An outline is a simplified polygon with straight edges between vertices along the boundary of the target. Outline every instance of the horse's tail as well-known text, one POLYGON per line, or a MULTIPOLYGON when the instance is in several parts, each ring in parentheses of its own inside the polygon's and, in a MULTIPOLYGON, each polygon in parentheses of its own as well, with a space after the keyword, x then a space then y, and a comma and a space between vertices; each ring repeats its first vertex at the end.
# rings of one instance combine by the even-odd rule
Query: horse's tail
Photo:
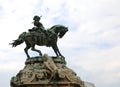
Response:
POLYGON ((23 33, 19 35, 18 39, 12 41, 14 42, 9 44, 13 46, 11 47, 17 47, 15 46, 19 45, 25 41, 25 38, 26 32, 23 32, 23 33))

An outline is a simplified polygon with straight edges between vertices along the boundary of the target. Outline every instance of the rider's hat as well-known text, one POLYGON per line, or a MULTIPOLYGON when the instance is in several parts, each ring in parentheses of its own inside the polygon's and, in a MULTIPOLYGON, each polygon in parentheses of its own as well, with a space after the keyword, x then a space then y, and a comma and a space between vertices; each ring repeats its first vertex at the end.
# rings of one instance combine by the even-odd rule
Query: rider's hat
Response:
POLYGON ((35 15, 33 19, 34 20, 41 20, 39 19, 43 16, 38 17, 40 16, 35 15))

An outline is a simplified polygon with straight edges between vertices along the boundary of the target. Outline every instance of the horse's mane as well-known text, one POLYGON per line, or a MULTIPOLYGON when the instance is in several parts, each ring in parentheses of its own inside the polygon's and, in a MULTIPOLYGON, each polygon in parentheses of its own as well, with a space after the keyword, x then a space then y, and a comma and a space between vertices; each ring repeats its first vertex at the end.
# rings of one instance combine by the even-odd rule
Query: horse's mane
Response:
POLYGON ((57 28, 61 28, 65 27, 65 26, 58 24, 53 26, 49 29, 49 30, 57 28))

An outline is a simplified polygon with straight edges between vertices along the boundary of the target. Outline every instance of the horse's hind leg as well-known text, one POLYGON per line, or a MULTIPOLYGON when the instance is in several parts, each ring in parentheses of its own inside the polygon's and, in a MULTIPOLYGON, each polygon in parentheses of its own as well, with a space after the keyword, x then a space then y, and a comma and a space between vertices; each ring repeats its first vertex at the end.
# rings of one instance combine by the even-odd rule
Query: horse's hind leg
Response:
POLYGON ((40 50, 35 49, 35 46, 32 46, 31 50, 34 51, 38 52, 41 57, 42 55, 42 54, 40 50))
POLYGON ((28 50, 30 47, 31 46, 26 46, 26 48, 24 50, 28 58, 30 58, 29 53, 28 55, 28 50))

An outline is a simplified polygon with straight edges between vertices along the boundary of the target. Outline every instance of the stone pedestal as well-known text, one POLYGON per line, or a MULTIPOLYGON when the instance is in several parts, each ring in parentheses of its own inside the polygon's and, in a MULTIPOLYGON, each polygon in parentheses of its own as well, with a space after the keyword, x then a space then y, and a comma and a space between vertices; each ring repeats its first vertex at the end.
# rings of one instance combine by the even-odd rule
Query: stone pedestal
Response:
POLYGON ((48 84, 24 84, 19 87, 80 87, 79 84, 73 83, 50 83, 48 84))
POLYGON ((28 58, 25 62, 25 66, 22 70, 21 69, 17 75, 11 78, 11 83, 10 81, 11 87, 85 87, 84 83, 85 82, 81 80, 74 71, 66 66, 66 63, 65 58, 53 57, 51 57, 46 54, 44 56, 40 57, 39 56, 37 57, 28 58))

